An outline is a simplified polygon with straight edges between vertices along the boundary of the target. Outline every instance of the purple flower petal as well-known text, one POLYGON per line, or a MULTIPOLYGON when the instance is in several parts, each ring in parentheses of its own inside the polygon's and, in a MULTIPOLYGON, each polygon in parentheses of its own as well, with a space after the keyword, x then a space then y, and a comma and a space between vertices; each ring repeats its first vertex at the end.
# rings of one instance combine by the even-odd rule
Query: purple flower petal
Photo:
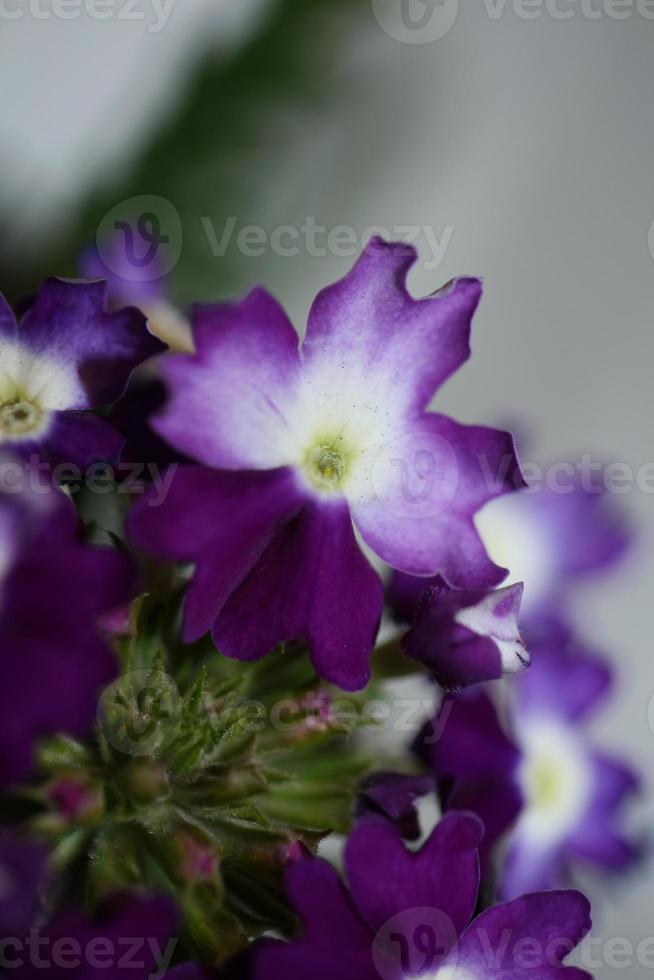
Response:
POLYGON ((214 642, 228 656, 246 660, 261 658, 281 642, 303 637, 309 644, 313 665, 320 676, 346 690, 359 690, 365 686, 370 676, 370 654, 383 609, 383 588, 380 580, 358 547, 352 527, 347 506, 343 501, 323 505, 307 504, 292 521, 280 527, 260 561, 223 609, 213 631, 214 642))
POLYGON ((606 661, 578 646, 575 641, 569 639, 566 650, 554 644, 546 637, 539 642, 531 644, 532 668, 518 679, 519 688, 517 709, 520 717, 541 715, 557 716, 570 724, 580 723, 596 709, 609 692, 612 681, 611 669, 606 661))
POLYGON ((34 921, 39 904, 38 894, 46 869, 47 854, 44 847, 4 834, 0 838, 0 937, 21 936, 26 934, 34 921))
POLYGON ((523 980, 530 976, 537 976, 539 980, 575 980, 590 977, 584 971, 561 965, 591 928, 590 907, 586 898, 578 892, 563 891, 524 896, 512 902, 492 908, 481 914, 463 936, 453 957, 452 980, 457 978, 457 968, 463 977, 483 978, 487 980, 523 980))
POLYGON ((368 927, 357 914, 336 872, 323 860, 308 859, 292 864, 287 874, 286 884, 289 898, 301 917, 303 930, 301 936, 292 943, 264 942, 254 955, 254 980, 287 980, 306 977, 315 980, 380 980, 372 961, 372 935, 368 927))
POLYGON ((0 495, 0 507, 14 513, 21 526, 2 585, 2 603, 0 611, 0 667, 4 681, 0 688, 0 784, 17 781, 31 774, 33 745, 41 737, 61 730, 83 738, 93 724, 99 692, 115 675, 117 666, 113 653, 98 633, 99 616, 115 609, 130 599, 133 579, 131 563, 126 555, 106 548, 90 548, 78 540, 78 524, 74 508, 63 495, 51 490, 45 496, 39 494, 25 505, 25 495, 13 496, 0 495))
POLYGON ((353 518, 363 537, 377 555, 394 568, 411 574, 428 576, 439 573, 453 586, 464 588, 491 588, 506 576, 506 571, 494 565, 487 556, 473 523, 473 515, 489 500, 522 485, 512 437, 492 429, 462 426, 440 415, 426 414, 405 429, 405 433, 385 448, 373 472, 372 481, 377 494, 352 505, 353 518))
POLYGON ((131 509, 127 525, 131 543, 146 553, 166 559, 174 558, 195 563, 195 572, 185 601, 184 622, 184 640, 192 643, 212 628, 228 597, 243 582, 274 536, 275 528, 299 509, 303 501, 293 472, 288 469, 266 472, 220 472, 193 466, 182 466, 175 473, 163 499, 155 486, 131 509))
POLYGON ((416 799, 434 791, 435 786, 433 777, 391 773, 376 773, 367 779, 361 787, 358 816, 362 817, 368 814, 381 814, 396 824, 404 839, 415 840, 421 835, 415 804, 416 799))
POLYGON ((642 854, 643 849, 640 843, 629 838, 620 826, 624 807, 639 791, 640 781, 635 772, 621 761, 596 751, 592 758, 594 773, 594 790, 583 822, 567 842, 567 850, 573 857, 607 870, 621 871, 633 864, 642 854))
POLYGON ((519 633, 517 621, 523 586, 517 585, 493 592, 450 589, 441 579, 437 581, 424 596, 412 627, 402 640, 402 648, 407 655, 426 665, 440 685, 446 689, 458 689, 522 670, 528 663, 528 655, 519 633))
POLYGON ((329 365, 354 365, 365 374, 377 377, 395 401, 400 400, 405 412, 425 409, 439 386, 466 361, 470 354, 469 341, 471 320, 481 297, 481 283, 475 279, 458 279, 433 297, 415 301, 406 290, 406 277, 417 258, 415 250, 407 245, 387 243, 379 239, 373 239, 348 275, 341 281, 323 290, 316 299, 311 310, 303 353, 304 360, 310 367, 329 365))
POLYGON ((494 707, 488 695, 483 690, 474 690, 462 696, 446 698, 435 721, 427 727, 420 740, 419 752, 427 758, 438 777, 459 778, 467 780, 487 779, 490 775, 509 780, 513 778, 520 762, 520 752, 501 727, 494 707))
MULTIPOLYGON (((47 458, 54 465, 60 463, 71 464, 85 471, 94 461, 111 461, 118 455, 124 438, 105 420, 89 413, 61 412, 54 415, 50 429, 40 445, 34 445, 34 449, 47 458)), ((20 446, 21 454, 28 455, 25 444, 20 446)))
POLYGON ((418 852, 414 854, 407 850, 398 832, 391 824, 373 817, 360 823, 348 839, 345 855, 345 867, 350 890, 355 906, 373 931, 377 930, 388 920, 408 909, 427 907, 437 909, 445 915, 454 927, 448 938, 452 943, 466 926, 475 908, 479 883, 479 865, 477 848, 483 836, 482 823, 471 815, 451 813, 444 817, 418 852))
POLYGON ((194 309, 193 328, 197 355, 170 355, 160 367, 169 387, 170 399, 162 413, 153 420, 154 429, 177 449, 205 464, 224 469, 276 469, 290 463, 287 445, 289 407, 296 384, 300 363, 297 334, 280 306, 263 289, 257 289, 239 304, 202 306, 194 309))

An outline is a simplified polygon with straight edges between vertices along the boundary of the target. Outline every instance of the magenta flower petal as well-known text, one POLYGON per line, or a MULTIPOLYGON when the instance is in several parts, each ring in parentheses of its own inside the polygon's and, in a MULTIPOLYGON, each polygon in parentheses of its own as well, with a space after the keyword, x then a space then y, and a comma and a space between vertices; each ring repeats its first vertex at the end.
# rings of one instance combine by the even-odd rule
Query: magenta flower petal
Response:
POLYGON ((222 652, 238 659, 257 659, 282 642, 303 636, 310 645, 312 662, 319 675, 346 690, 359 690, 365 686, 370 676, 369 654, 380 621, 383 605, 383 588, 380 580, 358 548, 345 503, 327 505, 309 504, 291 521, 280 527, 261 560, 223 608, 213 630, 214 641, 222 652))
POLYGON ((197 354, 169 356, 160 367, 170 389, 170 401, 153 422, 155 430, 177 449, 207 465, 225 469, 273 469, 288 464, 287 433, 290 423, 290 407, 299 369, 298 337, 281 307, 263 289, 256 289, 241 303, 197 307, 194 311, 193 330, 197 354))

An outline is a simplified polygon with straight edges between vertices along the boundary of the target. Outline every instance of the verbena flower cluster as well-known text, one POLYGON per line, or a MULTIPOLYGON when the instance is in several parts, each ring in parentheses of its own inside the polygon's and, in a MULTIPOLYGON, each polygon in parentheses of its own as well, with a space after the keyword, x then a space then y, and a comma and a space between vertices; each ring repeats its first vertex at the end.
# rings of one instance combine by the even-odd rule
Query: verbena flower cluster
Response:
POLYGON ((86 280, 45 282, 18 318, 0 298, 0 976, 110 976, 276 980, 516 980, 589 976, 568 960, 591 927, 589 902, 570 886, 577 867, 613 874, 636 862, 641 849, 624 824, 623 806, 639 787, 632 769, 595 746, 585 724, 611 690, 611 669, 576 636, 573 595, 577 581, 609 569, 629 550, 631 534, 609 501, 578 488, 566 495, 527 492, 510 433, 458 422, 429 408, 436 391, 469 357, 471 324, 483 290, 477 278, 458 279, 426 299, 413 299, 405 283, 416 256, 410 248, 375 239, 346 277, 317 295, 302 342, 280 305, 261 288, 240 302, 196 305, 189 320, 167 302, 161 283, 139 282, 87 252, 81 261, 86 280), (390 724, 398 682, 427 686, 430 711, 412 729, 390 724), (129 493, 72 479, 65 467, 114 467, 142 463, 129 493))

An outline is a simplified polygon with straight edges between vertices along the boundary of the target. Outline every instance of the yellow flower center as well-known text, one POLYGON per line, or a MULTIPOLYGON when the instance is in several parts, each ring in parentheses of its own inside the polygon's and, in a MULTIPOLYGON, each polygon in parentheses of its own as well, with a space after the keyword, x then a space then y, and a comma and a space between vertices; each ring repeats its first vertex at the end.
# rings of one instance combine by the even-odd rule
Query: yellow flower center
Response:
POLYGON ((321 440, 311 446, 304 456, 303 469, 311 485, 322 492, 335 492, 341 489, 343 484, 347 477, 351 467, 353 456, 351 449, 344 443, 342 436, 321 440))
POLYGON ((547 758, 541 758, 533 763, 530 775, 530 792, 532 805, 542 810, 547 810, 555 808, 560 800, 563 788, 560 770, 555 760, 547 758))
POLYGON ((0 435, 7 439, 19 439, 41 429, 44 421, 44 412, 36 403, 20 397, 0 405, 0 435))

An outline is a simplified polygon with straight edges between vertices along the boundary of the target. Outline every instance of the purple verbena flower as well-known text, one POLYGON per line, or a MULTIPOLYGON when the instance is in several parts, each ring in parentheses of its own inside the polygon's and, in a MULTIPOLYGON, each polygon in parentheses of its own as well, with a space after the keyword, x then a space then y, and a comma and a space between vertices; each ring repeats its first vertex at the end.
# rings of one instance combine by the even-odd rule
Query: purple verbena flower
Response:
POLYGON ((501 873, 500 892, 505 899, 525 892, 566 884, 572 864, 586 864, 605 871, 622 870, 635 859, 640 849, 621 828, 623 804, 636 792, 638 781, 633 772, 620 761, 593 747, 583 726, 610 687, 610 673, 604 661, 571 645, 562 651, 558 646, 536 645, 530 670, 516 679, 513 732, 506 731, 489 696, 482 690, 444 701, 436 725, 423 734, 420 753, 427 758, 443 785, 446 806, 457 810, 465 807, 477 813, 486 825, 485 860, 497 839, 509 831, 507 852, 501 873))
POLYGON ((26 484, 29 478, 18 463, 4 460, 0 467, 5 484, 0 490, 0 668, 3 674, 0 689, 0 784, 21 780, 31 773, 34 746, 40 737, 60 731, 84 737, 92 726, 99 692, 115 675, 117 666, 114 655, 96 627, 101 616, 123 605, 130 598, 133 582, 132 564, 126 555, 110 548, 89 547, 80 539, 78 519, 74 507, 64 495, 46 485, 37 492, 25 487, 17 493, 21 478, 26 484))
POLYGON ((452 589, 439 577, 424 594, 415 613, 412 627, 402 639, 402 648, 407 655, 424 664, 443 688, 453 690, 521 671, 529 664, 529 656, 519 632, 518 621, 522 591, 522 584, 488 592, 482 590, 452 589))
POLYGON ((296 977, 320 980, 404 980, 411 976, 431 980, 518 980, 530 974, 545 980, 588 978, 585 972, 562 964, 591 926, 588 901, 576 891, 563 891, 532 895, 489 909, 473 919, 479 889, 479 866, 477 848, 483 832, 480 822, 472 815, 451 813, 444 818, 417 853, 409 852, 392 824, 373 818, 363 821, 350 836, 345 852, 346 889, 334 869, 320 858, 297 862, 288 871, 286 891, 302 922, 301 936, 289 943, 265 941, 254 958, 253 980, 285 980, 296 977))
POLYGON ((468 358, 470 323, 482 291, 476 279, 459 279, 436 296, 416 302, 405 289, 406 276, 415 259, 414 250, 374 240, 349 275, 320 294, 313 305, 303 346, 284 312, 266 292, 256 289, 241 304, 198 307, 193 320, 196 356, 174 355, 161 364, 171 395, 165 411, 154 419, 154 428, 176 448, 205 465, 178 470, 165 503, 155 509, 146 497, 132 510, 130 526, 133 543, 148 553, 195 564, 195 573, 184 604, 184 640, 190 643, 211 630, 216 646, 229 657, 256 661, 281 642, 302 637, 308 642, 317 674, 347 690, 361 689, 370 677, 369 656, 383 608, 382 584, 359 548, 352 523, 375 554, 394 567, 418 575, 442 574, 451 585, 484 588, 497 584, 506 574, 488 559, 473 524, 473 515, 485 502, 522 484, 511 436, 491 429, 462 425, 426 410, 434 392, 468 358), (505 473, 501 485, 489 486, 487 471, 505 473))
POLYGON ((18 322, 4 298, 0 295, 0 444, 24 456, 35 454, 52 464, 67 463, 85 467, 93 460, 109 459, 117 453, 122 438, 109 424, 89 411, 114 403, 124 391, 132 370, 145 359, 164 350, 162 343, 149 334, 142 314, 133 307, 110 313, 105 309, 106 289, 104 282, 83 283, 51 278, 45 281, 38 291, 32 305, 18 322))

